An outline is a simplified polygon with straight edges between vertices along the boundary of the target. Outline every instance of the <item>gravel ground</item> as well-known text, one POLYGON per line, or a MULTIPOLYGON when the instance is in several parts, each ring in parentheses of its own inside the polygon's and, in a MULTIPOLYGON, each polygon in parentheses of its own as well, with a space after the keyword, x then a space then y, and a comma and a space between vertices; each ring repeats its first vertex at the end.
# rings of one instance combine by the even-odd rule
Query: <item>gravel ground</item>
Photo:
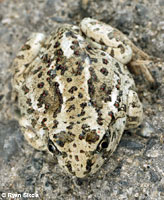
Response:
POLYGON ((78 199, 109 200, 164 200, 164 55, 164 0, 97 0, 93 1, 53 0, 40 0, 36 1, 32 0, 0 0, 0 111, 0 194, 0 199, 69 199, 74 200, 78 199), (144 109, 144 122, 138 129, 136 134, 129 132, 125 133, 119 146, 109 161, 93 176, 82 181, 78 179, 70 177, 62 172, 56 161, 44 152, 37 151, 28 145, 20 131, 18 123, 9 113, 11 106, 11 75, 10 71, 12 62, 16 54, 31 32, 38 32, 49 33, 56 28, 57 24, 68 23, 78 24, 81 19, 86 16, 90 16, 103 21, 117 28, 127 35, 136 45, 156 59, 151 68, 151 72, 157 81, 157 87, 152 87, 144 80, 142 76, 135 77, 139 95, 143 103, 144 109), (30 193, 36 197, 30 198, 30 193), (11 198, 15 194, 18 198, 11 198))

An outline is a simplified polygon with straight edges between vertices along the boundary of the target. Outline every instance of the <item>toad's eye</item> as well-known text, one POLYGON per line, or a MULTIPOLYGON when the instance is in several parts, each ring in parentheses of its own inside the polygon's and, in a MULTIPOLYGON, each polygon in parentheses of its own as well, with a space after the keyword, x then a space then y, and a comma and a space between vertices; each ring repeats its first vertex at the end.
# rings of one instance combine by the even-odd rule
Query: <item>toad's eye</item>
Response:
POLYGON ((105 148, 106 150, 109 144, 110 138, 110 134, 108 131, 104 136, 99 143, 97 147, 97 151, 100 152, 105 150, 105 148))
POLYGON ((48 149, 51 153, 55 154, 59 154, 60 152, 59 151, 51 140, 49 138, 48 145, 48 149))
POLYGON ((101 144, 101 148, 104 149, 108 147, 109 142, 107 141, 103 141, 101 144))

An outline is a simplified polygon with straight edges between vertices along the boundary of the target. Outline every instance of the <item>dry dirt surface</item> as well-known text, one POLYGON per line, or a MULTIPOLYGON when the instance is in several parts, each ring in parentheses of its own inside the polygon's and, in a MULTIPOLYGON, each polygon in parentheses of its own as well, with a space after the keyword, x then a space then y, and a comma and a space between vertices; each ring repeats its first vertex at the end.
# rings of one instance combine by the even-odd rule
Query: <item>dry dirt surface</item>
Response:
POLYGON ((90 200, 164 200, 164 0, 87 0, 83 1, 63 0, 0 0, 0 199, 37 199, 74 200, 79 199, 90 200), (33 32, 49 33, 56 29, 57 25, 65 23, 78 24, 81 19, 88 16, 101 20, 117 28, 125 34, 140 48, 153 57, 154 61, 150 69, 158 84, 153 87, 145 81, 142 75, 134 77, 138 88, 138 92, 144 108, 144 120, 142 125, 138 128, 137 133, 125 132, 121 142, 113 155, 94 176, 81 180, 70 177, 61 170, 56 160, 52 158, 44 152, 37 151, 27 144, 19 128, 18 122, 11 116, 9 111, 12 106, 11 97, 11 65, 16 54, 27 38, 33 32))

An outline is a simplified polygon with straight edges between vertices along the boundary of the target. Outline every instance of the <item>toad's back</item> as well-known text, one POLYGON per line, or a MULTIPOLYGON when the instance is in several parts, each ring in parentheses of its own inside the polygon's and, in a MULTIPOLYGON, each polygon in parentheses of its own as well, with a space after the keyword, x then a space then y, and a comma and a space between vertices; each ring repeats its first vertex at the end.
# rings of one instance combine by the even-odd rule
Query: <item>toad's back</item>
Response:
MULTIPOLYGON (((114 139, 113 134, 115 133, 115 142, 110 146, 112 153, 116 145, 119 141, 126 124, 126 108, 129 89, 134 87, 134 83, 125 66, 118 62, 107 53, 101 50, 93 48, 91 44, 87 42, 81 35, 78 27, 68 25, 63 28, 59 28, 57 32, 48 37, 38 54, 31 62, 23 66, 22 69, 16 69, 14 79, 15 85, 15 89, 18 95, 18 101, 21 114, 20 124, 25 134, 26 139, 36 148, 42 150, 47 149, 48 140, 51 139, 56 145, 59 151, 71 154, 77 152, 78 155, 83 152, 88 152, 95 151, 96 147, 109 129, 110 131, 110 137, 114 139), (116 126, 115 123, 117 119, 122 119, 116 126), (117 128, 120 131, 112 131, 117 128), (72 147, 76 146, 76 150, 72 147)), ((67 158, 63 165, 71 161, 67 158)), ((76 162, 80 157, 75 157, 76 162)), ((31 47, 26 46, 26 50, 31 47)))

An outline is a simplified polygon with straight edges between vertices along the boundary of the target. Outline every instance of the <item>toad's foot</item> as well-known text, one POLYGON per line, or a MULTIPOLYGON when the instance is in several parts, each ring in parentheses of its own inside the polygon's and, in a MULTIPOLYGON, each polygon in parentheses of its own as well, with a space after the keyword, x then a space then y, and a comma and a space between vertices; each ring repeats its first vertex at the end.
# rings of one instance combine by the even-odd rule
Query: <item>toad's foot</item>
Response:
POLYGON ((153 62, 153 61, 149 55, 144 52, 136 46, 130 41, 129 41, 130 42, 129 44, 131 47, 133 51, 133 56, 132 60, 128 65, 128 66, 130 70, 131 71, 135 74, 138 75, 143 74, 146 80, 153 85, 155 85, 155 80, 152 75, 150 71, 149 70, 150 66, 153 62))
POLYGON ((138 75, 143 74, 146 80, 152 84, 153 86, 155 83, 155 81, 150 72, 148 68, 148 66, 153 62, 149 60, 137 60, 135 61, 131 61, 128 66, 129 66, 130 70, 135 74, 138 75))

